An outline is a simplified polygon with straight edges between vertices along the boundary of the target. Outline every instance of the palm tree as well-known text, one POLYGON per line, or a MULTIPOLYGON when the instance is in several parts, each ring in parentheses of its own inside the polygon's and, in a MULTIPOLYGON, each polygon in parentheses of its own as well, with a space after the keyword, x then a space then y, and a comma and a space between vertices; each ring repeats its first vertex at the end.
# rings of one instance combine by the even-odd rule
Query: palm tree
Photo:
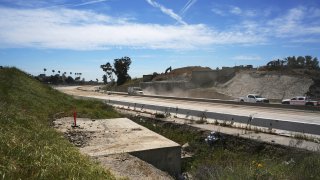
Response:
POLYGON ((56 70, 52 70, 53 76, 55 71, 56 70))
POLYGON ((46 68, 42 69, 44 70, 44 75, 47 70, 46 68))
POLYGON ((58 70, 59 76, 60 74, 60 70, 58 70))
POLYGON ((82 73, 78 73, 79 77, 80 80, 81 78, 82 73))

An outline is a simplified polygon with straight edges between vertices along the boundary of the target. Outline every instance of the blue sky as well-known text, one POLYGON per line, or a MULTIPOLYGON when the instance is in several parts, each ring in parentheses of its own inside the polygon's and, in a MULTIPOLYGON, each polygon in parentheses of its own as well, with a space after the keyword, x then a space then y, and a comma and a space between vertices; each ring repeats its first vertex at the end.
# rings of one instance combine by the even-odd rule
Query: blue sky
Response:
POLYGON ((49 75, 52 69, 63 72, 81 72, 86 80, 102 79, 103 71, 98 67, 107 62, 113 62, 113 59, 128 56, 133 60, 129 73, 133 77, 138 77, 155 72, 162 73, 169 66, 176 68, 187 66, 205 66, 215 69, 216 67, 252 64, 256 66, 265 65, 269 60, 295 55, 309 55, 320 58, 320 0, 227 0, 135 0, 131 1, 119 0, 81 0, 77 1, 57 0, 0 0, 0 66, 15 66, 35 75, 43 73, 43 68, 47 68, 49 75))

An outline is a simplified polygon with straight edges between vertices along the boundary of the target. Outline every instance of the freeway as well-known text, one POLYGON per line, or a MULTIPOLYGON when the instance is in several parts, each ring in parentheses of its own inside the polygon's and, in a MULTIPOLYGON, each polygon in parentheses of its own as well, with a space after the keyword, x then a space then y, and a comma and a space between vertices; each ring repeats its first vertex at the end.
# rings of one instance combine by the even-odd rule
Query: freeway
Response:
POLYGON ((141 109, 145 109, 157 111, 170 111, 170 113, 175 113, 181 115, 198 117, 202 114, 209 119, 214 119, 230 121, 264 127, 307 133, 320 135, 320 111, 308 111, 302 110, 270 107, 252 106, 246 106, 239 104, 230 104, 198 101, 193 101, 170 98, 162 98, 139 96, 130 96, 123 94, 111 94, 109 95, 91 91, 90 88, 85 91, 79 89, 79 87, 58 87, 57 89, 68 94, 80 97, 93 98, 102 100, 113 105, 129 107, 134 107, 141 109))

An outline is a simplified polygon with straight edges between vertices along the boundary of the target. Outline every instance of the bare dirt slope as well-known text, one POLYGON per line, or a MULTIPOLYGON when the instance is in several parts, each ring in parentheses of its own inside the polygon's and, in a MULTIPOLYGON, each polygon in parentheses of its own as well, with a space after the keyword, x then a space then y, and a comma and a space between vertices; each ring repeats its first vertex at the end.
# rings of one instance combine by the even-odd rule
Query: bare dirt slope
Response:
MULTIPOLYGON (((314 83, 311 77, 300 73, 286 73, 282 74, 281 72, 273 71, 242 70, 236 73, 234 77, 225 83, 222 84, 218 82, 212 83, 216 85, 210 88, 205 88, 185 89, 177 91, 169 92, 165 92, 162 94, 166 94, 170 93, 175 96, 191 97, 202 98, 225 99, 234 99, 247 94, 252 93, 256 93, 266 97, 270 99, 277 99, 290 98, 294 96, 305 95, 313 84, 314 83)), ((187 67, 175 69, 170 72, 170 73, 157 76, 154 80, 159 81, 190 81, 192 73, 192 71, 206 70, 210 70, 210 68, 194 66, 195 67, 187 67)))
POLYGON ((271 99, 278 99, 289 98, 293 96, 304 95, 308 91, 310 86, 313 84, 313 80, 307 77, 301 76, 284 75, 273 73, 268 72, 248 71, 243 71, 237 73, 234 78, 223 84, 218 85, 214 89, 221 93, 231 96, 236 97, 243 96, 250 93, 255 93, 260 94, 271 99))
POLYGON ((193 71, 199 71, 212 70, 208 67, 194 66, 190 66, 186 67, 174 69, 170 72, 166 74, 160 74, 153 79, 153 81, 189 81, 191 80, 192 72, 193 71))
MULTIPOLYGON (((320 96, 320 80, 318 80, 316 84, 313 79, 319 75, 305 73, 306 70, 272 71, 244 70, 240 70, 236 72, 234 77, 228 81, 222 84, 218 82, 212 82, 212 87, 203 88, 197 87, 189 87, 183 88, 179 87, 175 88, 170 88, 174 90, 167 90, 166 84, 163 84, 163 89, 156 86, 152 87, 156 89, 144 89, 146 94, 153 94, 182 97, 205 98, 230 100, 252 93, 259 94, 270 99, 279 100, 286 98, 290 98, 294 96, 304 96, 309 90, 315 96, 319 98, 320 96)), ((190 82, 191 80, 193 71, 206 71, 213 70, 208 67, 194 66, 188 66, 190 67, 177 68, 166 74, 162 73, 153 78, 153 81, 174 82, 179 86, 179 82, 190 82)), ((121 91, 126 92, 127 86, 121 91)))
POLYGON ((123 153, 119 154, 115 154, 101 157, 98 157, 98 161, 105 167, 111 171, 117 178, 123 178, 127 177, 131 180, 152 179, 167 180, 172 180, 173 178, 166 173, 143 161, 138 158, 131 155, 127 153, 123 153))

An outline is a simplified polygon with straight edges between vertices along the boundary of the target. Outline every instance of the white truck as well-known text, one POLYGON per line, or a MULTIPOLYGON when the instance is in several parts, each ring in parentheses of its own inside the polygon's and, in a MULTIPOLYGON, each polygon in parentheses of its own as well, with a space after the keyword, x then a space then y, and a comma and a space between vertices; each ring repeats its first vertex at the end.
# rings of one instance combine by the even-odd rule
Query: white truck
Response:
POLYGON ((294 97, 290 99, 286 99, 282 100, 282 104, 297 105, 315 106, 319 106, 320 104, 320 102, 319 101, 315 101, 308 98, 309 97, 301 96, 298 96, 294 97))
POLYGON ((259 96, 261 95, 255 94, 248 94, 248 95, 244 97, 240 97, 239 100, 240 102, 244 102, 259 103, 269 103, 269 99, 259 96))
POLYGON ((143 90, 139 87, 128 87, 128 94, 131 95, 143 95, 143 90))

